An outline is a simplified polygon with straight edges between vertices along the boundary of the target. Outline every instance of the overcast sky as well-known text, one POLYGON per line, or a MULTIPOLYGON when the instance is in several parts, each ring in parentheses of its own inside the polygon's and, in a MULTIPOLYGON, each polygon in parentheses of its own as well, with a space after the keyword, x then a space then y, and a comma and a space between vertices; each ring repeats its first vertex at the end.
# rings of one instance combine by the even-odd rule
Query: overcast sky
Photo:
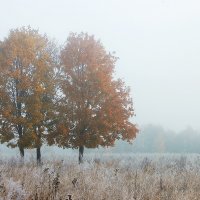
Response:
POLYGON ((116 75, 124 79, 131 88, 135 108, 136 116, 134 120, 139 126, 150 123, 163 126, 167 128, 179 131, 189 125, 196 129, 200 129, 200 0, 0 0, 1 9, 0 14, 0 40, 7 36, 9 29, 29 25, 33 28, 38 28, 41 33, 47 33, 50 37, 55 38, 60 44, 64 42, 71 31, 76 32, 84 31, 90 34, 94 34, 96 38, 101 40, 108 51, 116 51, 116 55, 121 59, 117 62, 116 75))

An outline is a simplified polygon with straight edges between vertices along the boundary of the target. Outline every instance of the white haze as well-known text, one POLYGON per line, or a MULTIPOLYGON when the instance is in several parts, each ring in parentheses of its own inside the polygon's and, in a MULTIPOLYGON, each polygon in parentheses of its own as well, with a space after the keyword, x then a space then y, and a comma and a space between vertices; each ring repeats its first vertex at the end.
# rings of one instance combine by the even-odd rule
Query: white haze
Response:
POLYGON ((200 129, 200 88, 200 25, 200 1, 196 0, 88 0, 0 0, 1 9, 0 16, 0 40, 7 36, 9 29, 29 25, 33 28, 38 28, 42 34, 45 32, 51 37, 55 37, 59 43, 63 43, 66 39, 70 31, 77 32, 85 31, 95 35, 97 39, 100 38, 106 49, 116 52, 120 59, 117 64, 116 75, 123 78, 131 88, 136 114, 134 121, 139 125, 149 123, 158 124, 177 131, 183 129, 189 125, 196 129, 200 129))

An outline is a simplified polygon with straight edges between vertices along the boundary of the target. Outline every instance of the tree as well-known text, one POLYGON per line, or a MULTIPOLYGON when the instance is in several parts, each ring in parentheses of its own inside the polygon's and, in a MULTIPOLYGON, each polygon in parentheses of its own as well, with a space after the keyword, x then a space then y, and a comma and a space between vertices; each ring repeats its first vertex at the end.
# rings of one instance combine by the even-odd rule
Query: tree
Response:
POLYGON ((11 30, 9 36, 0 44, 1 48, 0 55, 0 91, 1 95, 0 108, 0 140, 2 143, 6 142, 13 147, 18 146, 22 157, 24 157, 24 148, 37 148, 37 159, 39 163, 41 158, 40 148, 48 132, 49 125, 54 114, 53 107, 53 101, 55 94, 54 68, 56 64, 56 60, 55 45, 50 41, 48 39, 46 35, 40 35, 37 30, 32 29, 29 27, 27 28, 23 27, 19 29, 11 30))
POLYGON ((59 105, 60 120, 57 126, 57 133, 53 137, 59 145, 64 147, 79 148, 79 162, 82 163, 84 147, 91 148, 95 148, 99 146, 113 146, 116 139, 121 139, 130 142, 135 137, 138 130, 134 124, 129 121, 129 118, 134 115, 134 110, 129 88, 125 86, 124 82, 120 79, 116 79, 113 77, 115 64, 118 59, 112 54, 106 52, 100 41, 96 41, 93 36, 90 36, 86 33, 77 34, 72 32, 68 38, 65 46, 61 53, 61 61, 63 69, 63 74, 60 83, 62 98, 59 105))

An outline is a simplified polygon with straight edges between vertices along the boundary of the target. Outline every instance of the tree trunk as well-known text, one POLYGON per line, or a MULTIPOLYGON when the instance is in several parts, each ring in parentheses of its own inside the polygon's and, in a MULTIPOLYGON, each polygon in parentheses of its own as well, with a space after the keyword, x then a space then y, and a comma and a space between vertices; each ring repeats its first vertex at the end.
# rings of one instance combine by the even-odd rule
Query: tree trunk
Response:
POLYGON ((37 147, 36 151, 37 157, 37 164, 40 165, 41 163, 41 147, 37 147))
POLYGON ((19 143, 18 144, 20 153, 21 159, 24 159, 24 150, 22 138, 23 132, 22 124, 21 126, 19 123, 18 127, 19 141, 19 143))
MULTIPOLYGON (((18 86, 20 83, 20 81, 17 77, 15 80, 16 87, 15 89, 16 95, 15 99, 16 103, 17 116, 18 118, 22 117, 22 103, 20 98, 22 97, 22 90, 19 89, 18 86)), ((24 148, 22 144, 23 128, 21 124, 20 123, 17 125, 17 129, 19 137, 19 148, 21 159, 25 158, 24 157, 24 148)), ((16 61, 16 68, 19 69, 20 69, 21 74, 20 74, 22 77, 22 70, 21 66, 20 61, 18 58, 16 61)))
POLYGON ((21 146, 19 146, 20 155, 23 160, 24 158, 24 148, 21 146))
POLYGON ((83 163, 83 158, 84 146, 80 146, 79 149, 79 164, 83 163))

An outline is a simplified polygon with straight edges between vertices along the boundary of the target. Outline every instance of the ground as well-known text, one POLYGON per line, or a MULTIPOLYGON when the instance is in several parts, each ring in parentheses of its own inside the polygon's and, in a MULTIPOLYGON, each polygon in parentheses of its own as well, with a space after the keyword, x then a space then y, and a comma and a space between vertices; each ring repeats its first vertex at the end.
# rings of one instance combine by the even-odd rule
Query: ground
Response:
POLYGON ((167 154, 156 154, 108 155, 104 154, 100 156, 94 155, 85 155, 85 160, 83 164, 79 165, 77 159, 77 155, 63 158, 55 158, 44 159, 41 166, 37 166, 34 160, 30 159, 23 162, 18 159, 10 158, 0 160, 0 200, 16 200, 24 200, 28 199, 37 200, 47 199, 68 200, 131 200, 191 200, 199 199, 200 195, 200 155, 194 154, 183 155, 167 154))

